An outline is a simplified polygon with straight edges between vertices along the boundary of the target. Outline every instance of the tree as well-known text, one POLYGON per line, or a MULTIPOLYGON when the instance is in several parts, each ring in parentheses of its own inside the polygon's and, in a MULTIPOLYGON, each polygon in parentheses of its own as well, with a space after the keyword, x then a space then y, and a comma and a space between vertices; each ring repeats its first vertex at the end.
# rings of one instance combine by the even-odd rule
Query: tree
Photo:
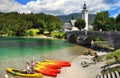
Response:
POLYGON ((120 14, 118 14, 118 16, 116 18, 116 23, 120 22, 120 14))
POLYGON ((109 15, 108 11, 101 11, 103 12, 98 12, 95 17, 93 24, 94 30, 98 30, 102 29, 103 31, 107 31, 114 30, 116 28, 115 19, 113 17, 109 17, 109 15))
POLYGON ((38 22, 38 29, 40 30, 40 34, 43 34, 45 30, 46 26, 45 22, 42 20, 38 20, 37 24, 38 22))
POLYGON ((28 21, 22 20, 20 20, 19 22, 18 20, 16 32, 16 36, 25 36, 27 29, 28 31, 29 26, 33 25, 32 24, 27 22, 28 21))
POLYGON ((95 17, 93 24, 94 30, 98 30, 103 29, 101 30, 106 30, 106 23, 109 17, 109 15, 108 11, 101 11, 103 12, 98 12, 95 17))
POLYGON ((110 16, 107 20, 106 18, 106 23, 105 30, 110 31, 112 30, 113 31, 116 29, 115 18, 111 17, 110 16))
POLYGON ((56 30, 60 30, 61 26, 61 23, 59 19, 51 15, 47 15, 45 21, 46 19, 46 28, 49 33, 50 36, 51 34, 51 32, 56 30))
POLYGON ((118 16, 116 18, 116 28, 119 32, 120 30, 120 14, 118 14, 118 16))
POLYGON ((55 31, 56 26, 54 22, 48 21, 47 24, 47 31, 48 29, 50 36, 51 34, 51 33, 54 29, 55 31))
POLYGON ((76 20, 75 25, 80 31, 82 29, 85 28, 85 24, 86 24, 84 20, 80 18, 76 20))

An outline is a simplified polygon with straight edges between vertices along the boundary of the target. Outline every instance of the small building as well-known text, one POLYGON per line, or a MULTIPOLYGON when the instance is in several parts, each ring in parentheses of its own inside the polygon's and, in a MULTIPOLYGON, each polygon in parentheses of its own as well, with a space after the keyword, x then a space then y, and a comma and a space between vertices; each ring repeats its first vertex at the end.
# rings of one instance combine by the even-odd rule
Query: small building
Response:
POLYGON ((78 30, 76 31, 80 30, 76 27, 75 26, 74 24, 76 20, 71 20, 69 21, 64 23, 62 27, 62 31, 61 29, 62 32, 73 31, 75 31, 78 30))
MULTIPOLYGON (((75 26, 75 21, 77 20, 73 20, 73 19, 69 21, 64 23, 63 27, 62 25, 62 30, 60 31, 64 32, 71 31, 75 31, 80 30, 76 27, 75 26)), ((82 29, 82 31, 86 30, 87 31, 93 27, 90 25, 88 25, 88 12, 87 7, 85 1, 83 7, 83 8, 81 12, 82 12, 82 18, 85 22, 86 24, 84 29, 82 29)))

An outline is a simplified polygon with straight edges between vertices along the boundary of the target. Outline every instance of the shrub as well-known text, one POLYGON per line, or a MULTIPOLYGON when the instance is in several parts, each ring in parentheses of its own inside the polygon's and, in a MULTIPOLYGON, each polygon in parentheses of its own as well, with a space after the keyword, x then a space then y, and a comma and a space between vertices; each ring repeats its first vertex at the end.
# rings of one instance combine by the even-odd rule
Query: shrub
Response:
POLYGON ((65 33, 61 32, 53 32, 52 31, 51 36, 55 38, 62 39, 64 38, 65 33))
POLYGON ((15 32, 11 31, 9 31, 7 35, 10 36, 15 36, 15 32))
MULTIPOLYGON (((107 55, 106 56, 107 59, 111 59, 115 57, 115 56, 120 57, 120 49, 117 50, 107 55)), ((119 58, 118 57, 118 59, 119 59, 119 58)))
POLYGON ((31 29, 26 31, 26 36, 36 36, 39 31, 39 29, 31 29))
POLYGON ((102 41, 104 40, 99 37, 97 37, 96 36, 95 41, 102 41))

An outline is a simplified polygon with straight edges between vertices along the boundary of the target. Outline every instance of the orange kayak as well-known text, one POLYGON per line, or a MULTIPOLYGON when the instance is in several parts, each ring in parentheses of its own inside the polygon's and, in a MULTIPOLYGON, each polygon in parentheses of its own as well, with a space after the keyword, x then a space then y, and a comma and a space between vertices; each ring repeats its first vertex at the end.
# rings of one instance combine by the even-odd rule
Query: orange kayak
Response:
POLYGON ((45 66, 57 69, 60 69, 62 67, 53 63, 47 62, 38 62, 35 64, 40 64, 45 66))
POLYGON ((34 69, 36 72, 44 74, 44 75, 56 77, 58 72, 59 74, 60 72, 60 70, 48 67, 41 65, 36 65, 34 68, 34 69))

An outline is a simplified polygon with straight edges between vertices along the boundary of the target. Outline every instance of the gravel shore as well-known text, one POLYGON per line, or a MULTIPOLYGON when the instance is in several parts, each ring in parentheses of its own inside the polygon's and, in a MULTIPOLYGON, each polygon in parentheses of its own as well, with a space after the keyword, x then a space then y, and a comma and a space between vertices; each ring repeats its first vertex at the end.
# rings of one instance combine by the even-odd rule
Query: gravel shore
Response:
MULTIPOLYGON (((88 56, 82 55, 77 57, 71 62, 71 67, 64 67, 61 69, 61 73, 56 76, 58 77, 51 77, 45 76, 42 78, 96 78, 96 76, 100 74, 101 70, 100 67, 106 64, 104 63, 106 62, 99 62, 95 64, 90 58, 94 57, 92 55, 89 59, 88 56), (83 67, 81 64, 82 62, 86 62, 90 65, 86 67, 83 67)), ((99 53, 99 55, 106 54, 104 53, 99 53)))

